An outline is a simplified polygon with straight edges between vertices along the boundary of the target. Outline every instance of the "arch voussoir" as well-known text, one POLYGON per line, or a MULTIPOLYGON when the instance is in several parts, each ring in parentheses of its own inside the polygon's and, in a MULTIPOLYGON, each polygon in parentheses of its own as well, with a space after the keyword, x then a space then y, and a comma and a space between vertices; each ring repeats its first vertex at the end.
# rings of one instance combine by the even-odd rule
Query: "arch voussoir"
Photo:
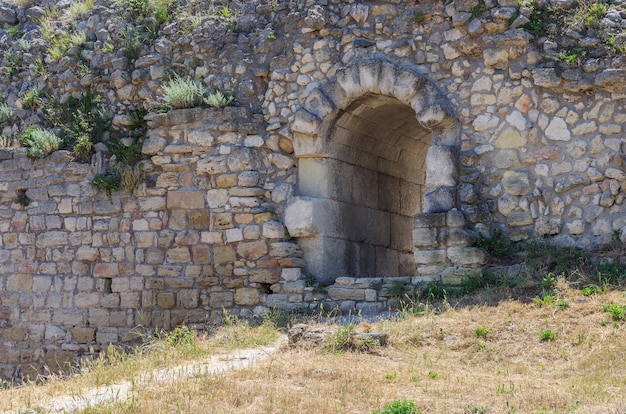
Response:
POLYGON ((357 66, 351 66, 337 71, 336 81, 339 86, 344 90, 347 97, 350 98, 354 98, 362 95, 363 93, 360 82, 360 76, 359 71, 357 66))
POLYGON ((425 81, 421 76, 406 70, 399 70, 396 75, 395 83, 392 95, 401 101, 406 102, 410 102, 415 95, 420 93, 425 81))
POLYGON ((393 96, 394 88, 396 81, 396 77, 397 67, 390 62, 386 61, 381 61, 381 65, 379 75, 378 89, 380 94, 384 95, 393 96))
POLYGON ((318 119, 323 119, 335 110, 335 104, 324 92, 321 88, 317 88, 311 92, 304 102, 304 108, 309 112, 315 115, 318 119))
POLYGON ((363 92, 367 92, 378 93, 380 92, 379 82, 379 78, 381 69, 381 61, 372 59, 372 60, 363 61, 358 67, 359 70, 360 82, 363 92))

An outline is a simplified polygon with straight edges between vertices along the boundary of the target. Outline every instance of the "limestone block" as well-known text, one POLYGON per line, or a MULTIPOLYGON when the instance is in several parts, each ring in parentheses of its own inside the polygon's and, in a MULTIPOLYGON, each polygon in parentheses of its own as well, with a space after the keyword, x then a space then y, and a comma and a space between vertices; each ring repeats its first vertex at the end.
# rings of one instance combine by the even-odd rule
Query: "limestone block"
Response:
POLYGON ((167 194, 167 208, 170 209, 180 208, 183 209, 201 209, 205 207, 205 193, 201 191, 169 191, 167 194))
POLYGON ((458 152, 456 148, 436 145, 432 145, 428 150, 426 158, 426 184, 427 188, 431 188, 449 186, 455 186, 458 172, 457 167, 458 152))
POLYGON ((6 290, 10 291, 27 293, 32 291, 33 285, 33 278, 32 274, 12 274, 7 277, 6 282, 6 290))
POLYGON ((285 228, 283 224, 277 221, 270 221, 263 223, 262 232, 263 237, 267 239, 281 239, 285 238, 285 228))
POLYGON ((188 230, 183 230, 179 232, 176 236, 174 240, 179 246, 190 246, 198 244, 200 241, 200 233, 196 230, 186 229, 188 230))
POLYGON ((597 74, 595 80, 594 84, 600 87, 607 88, 617 84, 623 84, 626 77, 626 70, 613 68, 608 68, 597 74))
POLYGON ((559 117, 554 117, 550 122, 545 132, 547 138, 556 141, 571 141, 571 133, 569 130, 565 120, 559 117))
POLYGON ((414 246, 418 248, 423 247, 435 247, 438 245, 437 232, 437 228, 428 228, 413 228, 412 234, 414 246))
POLYGON ((118 263, 98 263, 94 266, 93 275, 94 277, 98 277, 111 278, 118 276, 120 274, 119 267, 118 263))
POLYGON ((608 178, 617 180, 622 182, 626 180, 626 173, 621 169, 616 168, 612 167, 608 167, 605 172, 605 176, 608 178))
POLYGON ((142 153, 148 155, 156 155, 158 152, 163 150, 167 144, 167 140, 163 137, 157 135, 153 135, 145 139, 143 143, 142 149, 142 153))
POLYGON ((422 213, 414 215, 413 226, 414 228, 429 227, 442 227, 446 225, 446 212, 442 213, 422 213))
POLYGON ((222 155, 217 155, 215 156, 208 156, 199 160, 196 164, 196 172, 199 174, 208 174, 212 175, 225 173, 227 170, 227 166, 226 157, 222 155))
POLYGON ((297 132, 302 134, 311 135, 315 135, 318 131, 321 120, 312 113, 303 109, 296 112, 293 122, 291 124, 291 129, 293 133, 297 132))
POLYGON ((171 248, 167 250, 167 261, 170 263, 187 263, 191 262, 191 258, 190 251, 188 247, 184 246, 185 247, 179 247, 171 248))
POLYGON ((226 243, 232 243, 236 242, 244 240, 243 239, 243 233, 242 229, 238 228, 234 228, 232 229, 227 229, 224 233, 226 243))
POLYGON ((360 63, 358 67, 360 84, 363 91, 367 91, 375 93, 379 91, 379 80, 381 68, 381 60, 365 60, 360 63))
POLYGON ((234 262, 237 258, 235 250, 232 246, 228 245, 222 246, 215 246, 213 250, 214 260, 215 264, 221 264, 225 263, 234 262))
POLYGON ((475 241, 475 235, 470 231, 465 229, 459 228, 449 228, 447 229, 443 229, 441 236, 446 246, 467 246, 472 245, 475 241))
POLYGON ((266 242, 259 240, 260 241, 248 242, 240 242, 237 246, 237 253, 245 259, 250 260, 254 260, 258 259, 262 257, 268 253, 268 247, 266 242))
POLYGON ((539 216, 535 222, 535 231, 538 236, 541 237, 559 234, 561 226, 561 217, 555 217, 539 216))
POLYGON ((484 264, 486 259, 485 254, 482 250, 477 248, 471 247, 449 247, 447 250, 447 257, 457 266, 477 265, 484 264))
POLYGON ((218 309, 231 308, 233 305, 233 301, 234 297, 233 292, 211 292, 209 295, 209 306, 214 309, 218 309))
POLYGON ((178 303, 177 306, 180 308, 188 309, 192 309, 197 307, 199 302, 199 291, 196 289, 183 289, 178 291, 176 295, 178 303))
POLYGON ((290 200, 285 212, 285 225, 292 237, 309 237, 320 233, 321 231, 317 224, 315 214, 317 210, 317 204, 323 202, 322 199, 317 199, 306 197, 295 197, 290 200))
POLYGON ((533 224, 533 220, 532 215, 528 212, 520 212, 518 213, 512 213, 508 215, 507 219, 507 223, 506 223, 508 227, 518 227, 525 226, 533 224))
POLYGON ((353 66, 337 71, 336 77, 338 85, 344 90, 347 97, 349 98, 353 97, 358 96, 362 93, 362 89, 360 83, 360 76, 358 68, 359 67, 353 66))
POLYGON ((552 160, 556 159, 560 156, 561 152, 561 147, 554 145, 550 145, 539 148, 533 149, 526 152, 522 153, 521 160, 524 163, 529 164, 533 164, 538 161, 547 160, 552 160))
POLYGON ((259 302, 259 291, 255 288, 242 288, 236 290, 234 294, 234 301, 236 305, 245 306, 256 306, 259 302))
POLYGON ((554 68, 539 68, 531 70, 531 71, 535 85, 541 87, 554 88, 560 86, 562 82, 562 78, 559 76, 554 68))
POLYGON ((86 344, 90 343, 95 340, 95 328, 85 328, 77 327, 72 330, 72 337, 75 342, 81 344, 86 344))
POLYGON ((505 128, 496 139, 495 144, 496 148, 521 148, 526 146, 527 142, 527 138, 512 128, 505 128))
POLYGON ((53 247, 57 247, 66 246, 68 243, 68 233, 63 231, 49 231, 44 233, 39 234, 36 239, 36 246, 40 248, 53 247))
POLYGON ((334 111, 334 104, 329 98, 324 95, 323 91, 319 87, 309 94, 305 100, 304 104, 304 108, 309 112, 315 115, 318 119, 323 119, 327 116, 334 111))
POLYGON ((530 185, 529 180, 528 173, 524 171, 505 171, 503 177, 502 184, 504 189, 508 194, 513 195, 523 195, 527 193, 530 189, 530 185))
POLYGON ((568 174, 555 180, 554 188, 557 193, 562 193, 570 190, 577 187, 582 186, 589 185, 590 181, 587 175, 572 173, 574 174, 568 174))
POLYGON ((97 248, 86 246, 82 246, 77 249, 76 253, 76 257, 78 260, 91 261, 95 261, 99 259, 99 253, 97 248))
POLYGON ((456 191, 455 187, 440 187, 429 191, 424 194, 424 213, 433 213, 446 212, 455 207, 456 205, 456 191))
POLYGON ((485 49, 483 52, 483 60, 485 65, 497 69, 503 70, 508 68, 509 57, 507 49, 485 49))
POLYGON ((415 260, 417 264, 423 264, 430 265, 434 264, 447 263, 446 249, 440 250, 419 250, 415 251, 414 256, 415 260))
POLYGON ((350 300, 361 301, 365 300, 365 289, 358 289, 336 286, 331 286, 327 288, 328 296, 333 300, 340 301, 350 300))
POLYGON ((159 292, 157 295, 157 305, 163 309, 170 309, 174 308, 175 304, 175 298, 174 293, 170 292, 159 292))

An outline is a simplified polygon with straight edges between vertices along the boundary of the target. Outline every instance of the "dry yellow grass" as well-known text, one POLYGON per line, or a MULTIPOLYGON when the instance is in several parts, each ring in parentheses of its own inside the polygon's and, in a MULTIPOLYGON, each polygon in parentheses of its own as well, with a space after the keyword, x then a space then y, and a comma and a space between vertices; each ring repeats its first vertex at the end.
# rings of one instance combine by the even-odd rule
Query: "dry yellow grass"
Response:
MULTIPOLYGON (((493 291, 456 302, 450 298, 446 311, 426 313, 372 323, 372 329, 387 331, 390 336, 390 346, 374 348, 373 352, 328 353, 321 347, 287 347, 269 359, 243 371, 161 382, 134 389, 130 399, 103 404, 82 411, 88 413, 369 413, 397 400, 413 400, 423 413, 617 413, 626 411, 626 331, 620 322, 615 322, 601 307, 610 303, 625 305, 626 301, 621 290, 586 297, 562 283, 557 288, 557 299, 565 299, 570 306, 545 305, 540 307, 529 298, 495 300, 493 291), (540 340, 540 333, 547 329, 554 331, 556 340, 540 340)), ((7 399, 23 398, 15 393, 24 389, 1 391, 0 409, 7 406, 7 399)), ((54 392, 58 394, 73 390, 72 381, 60 382, 54 392)), ((29 387, 32 406, 37 406, 37 387, 29 387)), ((221 338, 238 337, 232 331, 221 338)))

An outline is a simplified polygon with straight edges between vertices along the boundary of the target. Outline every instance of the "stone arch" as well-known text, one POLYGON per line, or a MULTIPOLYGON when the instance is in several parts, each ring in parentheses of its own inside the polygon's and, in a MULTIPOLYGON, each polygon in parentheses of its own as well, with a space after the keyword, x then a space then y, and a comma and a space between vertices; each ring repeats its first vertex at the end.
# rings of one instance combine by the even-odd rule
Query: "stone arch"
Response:
POLYGON ((456 187, 458 178, 458 157, 460 145, 460 126, 449 103, 436 84, 412 68, 400 66, 384 58, 375 57, 358 61, 338 71, 334 79, 309 91, 291 126, 294 140, 295 155, 298 160, 299 195, 290 199, 285 221, 291 236, 296 237, 303 249, 309 270, 325 283, 341 276, 416 276, 417 272, 412 241, 413 215, 424 213, 444 213, 457 207, 456 187))

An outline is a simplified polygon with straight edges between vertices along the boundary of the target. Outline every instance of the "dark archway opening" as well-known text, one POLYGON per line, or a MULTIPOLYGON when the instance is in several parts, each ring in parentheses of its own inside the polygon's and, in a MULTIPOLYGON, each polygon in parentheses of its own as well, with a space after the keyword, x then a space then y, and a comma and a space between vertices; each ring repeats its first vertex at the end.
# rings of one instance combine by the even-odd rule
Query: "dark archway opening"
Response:
POLYGON ((325 199, 320 212, 322 232, 318 236, 298 240, 308 257, 309 270, 321 280, 331 281, 340 276, 363 277, 413 276, 417 274, 413 253, 412 228, 413 215, 422 212, 427 152, 432 142, 432 132, 422 127, 416 119, 414 110, 408 105, 392 97, 375 94, 368 94, 350 104, 346 109, 340 110, 329 128, 327 150, 323 155, 299 158, 299 187, 301 195, 325 199))

